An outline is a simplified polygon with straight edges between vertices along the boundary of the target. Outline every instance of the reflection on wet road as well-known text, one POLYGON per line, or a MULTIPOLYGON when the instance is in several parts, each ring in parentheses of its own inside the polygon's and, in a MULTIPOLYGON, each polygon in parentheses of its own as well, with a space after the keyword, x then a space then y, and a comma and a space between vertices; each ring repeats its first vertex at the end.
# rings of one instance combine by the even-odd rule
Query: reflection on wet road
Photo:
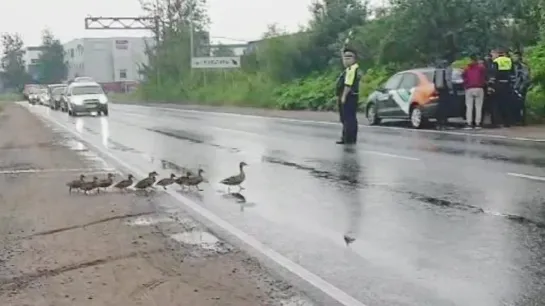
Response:
POLYGON ((210 184, 204 186, 205 192, 186 194, 223 219, 367 305, 464 305, 540 305, 545 296, 545 181, 545 143, 541 143, 397 130, 366 128, 361 131, 360 143, 356 147, 344 148, 333 144, 339 135, 339 128, 333 125, 150 108, 134 106, 111 105, 110 118, 70 118, 66 114, 35 107, 33 111, 63 123, 125 161, 147 171, 156 170, 164 175, 203 168, 210 184), (226 189, 217 183, 223 178, 237 173, 239 161, 248 162, 246 188, 239 193, 226 194, 226 189))

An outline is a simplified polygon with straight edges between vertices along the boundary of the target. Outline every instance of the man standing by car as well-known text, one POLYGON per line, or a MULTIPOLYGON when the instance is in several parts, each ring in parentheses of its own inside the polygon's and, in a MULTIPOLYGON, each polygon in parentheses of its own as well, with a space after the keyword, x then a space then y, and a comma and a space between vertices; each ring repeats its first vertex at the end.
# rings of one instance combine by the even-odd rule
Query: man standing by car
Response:
POLYGON ((473 128, 480 129, 482 121, 482 113, 484 98, 484 90, 486 83, 486 70, 484 66, 479 63, 476 55, 470 57, 471 61, 464 70, 462 76, 464 81, 466 112, 466 122, 467 124, 466 129, 471 129, 473 128), (475 119, 473 122, 473 110, 475 107, 475 119))
POLYGON ((525 103, 527 93, 531 83, 530 72, 529 67, 523 62, 521 52, 517 51, 513 53, 513 59, 515 78, 513 88, 514 89, 516 102, 513 109, 514 117, 515 121, 524 125, 526 124, 526 107, 525 103))
POLYGON ((359 95, 359 85, 361 78, 359 66, 356 62, 357 58, 357 54, 355 50, 348 48, 343 48, 343 64, 345 69, 338 82, 338 93, 340 93, 339 109, 341 117, 341 121, 343 128, 342 139, 336 143, 339 144, 355 144, 357 140, 358 126, 357 115, 359 95))
POLYGON ((502 124, 506 127, 510 127, 511 123, 511 119, 513 99, 513 92, 512 88, 514 76, 514 69, 512 61, 509 57, 506 56, 505 51, 499 49, 492 52, 493 64, 493 77, 492 77, 494 93, 494 100, 493 102, 498 108, 502 118, 502 124))

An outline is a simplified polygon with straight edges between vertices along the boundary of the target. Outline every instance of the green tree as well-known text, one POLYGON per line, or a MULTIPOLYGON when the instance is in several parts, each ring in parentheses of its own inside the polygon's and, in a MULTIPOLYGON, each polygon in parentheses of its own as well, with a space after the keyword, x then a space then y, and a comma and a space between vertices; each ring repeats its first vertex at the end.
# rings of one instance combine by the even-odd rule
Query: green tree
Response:
POLYGON ((38 58, 38 66, 40 83, 45 84, 50 84, 59 83, 66 79, 67 75, 67 64, 64 58, 65 51, 59 40, 55 38, 49 30, 44 30, 42 36, 42 43, 43 49, 38 58))
POLYGON ((25 52, 23 48, 23 41, 19 34, 15 33, 13 34, 5 33, 0 36, 3 51, 3 55, 1 59, 2 77, 5 87, 13 89, 22 90, 25 83, 29 81, 29 77, 25 70, 25 64, 23 58, 25 52))

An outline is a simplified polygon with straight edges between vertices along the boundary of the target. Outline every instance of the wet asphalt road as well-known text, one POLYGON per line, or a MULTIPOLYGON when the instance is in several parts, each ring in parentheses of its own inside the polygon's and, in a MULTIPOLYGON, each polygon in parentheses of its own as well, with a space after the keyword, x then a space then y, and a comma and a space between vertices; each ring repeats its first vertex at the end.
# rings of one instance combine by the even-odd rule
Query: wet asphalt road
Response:
POLYGON ((339 126, 317 123, 305 123, 268 118, 256 118, 121 105, 110 105, 110 118, 81 117, 75 118, 40 107, 33 107, 33 111, 49 116, 81 133, 87 139, 99 143, 128 163, 167 175, 178 167, 203 168, 210 183, 203 186, 202 196, 189 195, 220 217, 369 306, 428 305, 494 306, 499 305, 542 305, 545 295, 545 143, 540 143, 377 128, 361 128, 358 146, 346 149, 334 144, 339 135, 339 126), (246 189, 242 191, 246 204, 225 195, 225 189, 215 182, 238 172, 237 165, 241 160, 248 163, 246 189), (347 247, 342 235, 354 237, 356 241, 347 247))

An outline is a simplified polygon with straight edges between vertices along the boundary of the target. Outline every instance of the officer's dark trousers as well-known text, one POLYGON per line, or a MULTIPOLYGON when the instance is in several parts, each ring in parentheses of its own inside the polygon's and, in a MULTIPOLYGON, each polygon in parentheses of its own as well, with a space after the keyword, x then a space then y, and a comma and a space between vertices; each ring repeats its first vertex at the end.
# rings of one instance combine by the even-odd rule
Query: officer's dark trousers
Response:
POLYGON ((342 134, 342 138, 343 142, 348 143, 354 143, 357 141, 358 125, 357 117, 358 97, 355 95, 348 95, 345 103, 339 105, 340 120, 343 126, 342 134))
POLYGON ((526 92, 522 91, 519 91, 518 93, 514 95, 513 100, 512 115, 513 113, 513 123, 520 124, 524 125, 526 120, 526 109, 525 104, 526 96, 526 92))
POLYGON ((498 112, 501 118, 501 122, 504 126, 509 127, 512 122, 512 116, 513 102, 514 104, 513 98, 513 94, 510 85, 507 83, 498 83, 496 87, 495 95, 495 99, 494 103, 496 104, 498 112))
POLYGON ((448 114, 449 106, 451 99, 452 98, 449 92, 442 89, 439 93, 439 98, 436 113, 437 126, 440 127, 444 127, 447 123, 448 114))

